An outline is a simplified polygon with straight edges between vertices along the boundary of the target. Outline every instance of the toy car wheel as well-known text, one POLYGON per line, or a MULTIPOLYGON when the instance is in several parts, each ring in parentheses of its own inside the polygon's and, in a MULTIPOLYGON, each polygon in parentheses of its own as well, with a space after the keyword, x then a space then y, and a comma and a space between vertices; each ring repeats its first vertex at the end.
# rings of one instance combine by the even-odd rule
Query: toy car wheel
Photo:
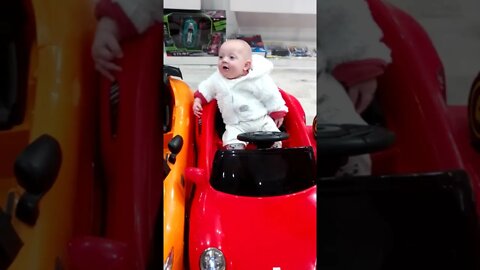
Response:
POLYGON ((258 131, 254 132, 250 132, 239 134, 237 137, 239 140, 255 144, 259 148, 267 148, 271 146, 274 142, 284 140, 288 138, 289 137, 288 133, 283 132, 267 131, 258 131))
POLYGON ((480 72, 473 82, 470 90, 468 102, 468 119, 471 138, 472 146, 478 151, 480 151, 480 72))

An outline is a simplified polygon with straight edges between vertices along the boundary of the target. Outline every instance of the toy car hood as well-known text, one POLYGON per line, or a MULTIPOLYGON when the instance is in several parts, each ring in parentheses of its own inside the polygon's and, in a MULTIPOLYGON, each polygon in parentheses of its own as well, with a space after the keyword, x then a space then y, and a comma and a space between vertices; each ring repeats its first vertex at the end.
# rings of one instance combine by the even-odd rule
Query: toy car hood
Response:
POLYGON ((210 180, 197 184, 198 199, 192 206, 190 218, 191 222, 189 239, 191 261, 199 261, 202 253, 208 248, 215 247, 223 252, 227 266, 237 269, 250 269, 253 264, 258 269, 307 269, 313 269, 316 261, 316 188, 313 171, 313 150, 309 147, 304 148, 245 150, 231 150, 217 151, 210 180))
POLYGON ((202 252, 209 247, 216 247, 222 251, 226 260, 227 268, 246 269, 254 265, 260 269, 274 269, 274 267, 281 267, 278 269, 314 269, 316 258, 316 186, 307 190, 291 195, 259 198, 238 196, 227 194, 210 189, 204 193, 198 205, 198 209, 204 209, 199 214, 204 217, 202 222, 196 224, 196 237, 190 239, 190 244, 196 246, 193 256, 199 261, 202 252), (300 262, 306 265, 299 265, 300 262))

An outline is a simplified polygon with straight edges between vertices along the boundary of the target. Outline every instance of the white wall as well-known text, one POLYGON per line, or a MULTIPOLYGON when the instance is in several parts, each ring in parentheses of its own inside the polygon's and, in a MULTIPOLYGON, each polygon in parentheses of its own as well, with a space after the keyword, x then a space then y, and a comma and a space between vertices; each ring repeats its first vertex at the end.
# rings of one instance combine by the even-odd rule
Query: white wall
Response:
MULTIPOLYGON (((309 14, 288 13, 287 8, 278 8, 273 12, 232 12, 230 6, 230 0, 201 0, 201 9, 223 9, 227 11, 227 35, 236 34, 252 35, 253 34, 261 34, 264 41, 289 41, 301 43, 306 43, 313 46, 316 44, 316 14, 316 10, 311 10, 309 14)), ((305 4, 309 3, 308 9, 315 5, 316 0, 302 0, 298 1, 291 1, 288 8, 292 10, 305 10, 305 4)), ((263 3, 268 2, 274 5, 279 0, 257 0, 263 3)), ((265 10, 265 4, 258 8, 265 10)), ((242 9, 242 8, 237 5, 237 8, 242 9)))
POLYGON ((164 8, 181 9, 190 9, 197 10, 201 8, 201 0, 164 0, 164 8))

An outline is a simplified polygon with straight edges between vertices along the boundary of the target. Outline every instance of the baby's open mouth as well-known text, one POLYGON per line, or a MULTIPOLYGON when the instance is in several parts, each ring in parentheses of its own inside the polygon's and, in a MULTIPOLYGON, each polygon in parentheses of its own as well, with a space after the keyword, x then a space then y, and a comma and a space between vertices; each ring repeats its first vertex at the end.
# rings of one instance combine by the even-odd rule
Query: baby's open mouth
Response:
POLYGON ((221 67, 225 70, 229 70, 229 67, 225 66, 221 67))

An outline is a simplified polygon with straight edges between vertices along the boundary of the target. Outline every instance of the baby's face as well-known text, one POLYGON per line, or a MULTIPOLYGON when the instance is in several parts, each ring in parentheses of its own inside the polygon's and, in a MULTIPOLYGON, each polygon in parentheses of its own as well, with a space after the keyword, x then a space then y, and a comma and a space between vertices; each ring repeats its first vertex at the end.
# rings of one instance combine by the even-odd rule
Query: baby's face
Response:
POLYGON ((218 69, 222 76, 228 79, 234 79, 242 76, 247 74, 251 64, 251 58, 249 57, 249 53, 250 47, 246 48, 240 45, 236 40, 231 40, 233 41, 228 41, 223 44, 222 45, 219 51, 218 61, 217 65, 218 69))

